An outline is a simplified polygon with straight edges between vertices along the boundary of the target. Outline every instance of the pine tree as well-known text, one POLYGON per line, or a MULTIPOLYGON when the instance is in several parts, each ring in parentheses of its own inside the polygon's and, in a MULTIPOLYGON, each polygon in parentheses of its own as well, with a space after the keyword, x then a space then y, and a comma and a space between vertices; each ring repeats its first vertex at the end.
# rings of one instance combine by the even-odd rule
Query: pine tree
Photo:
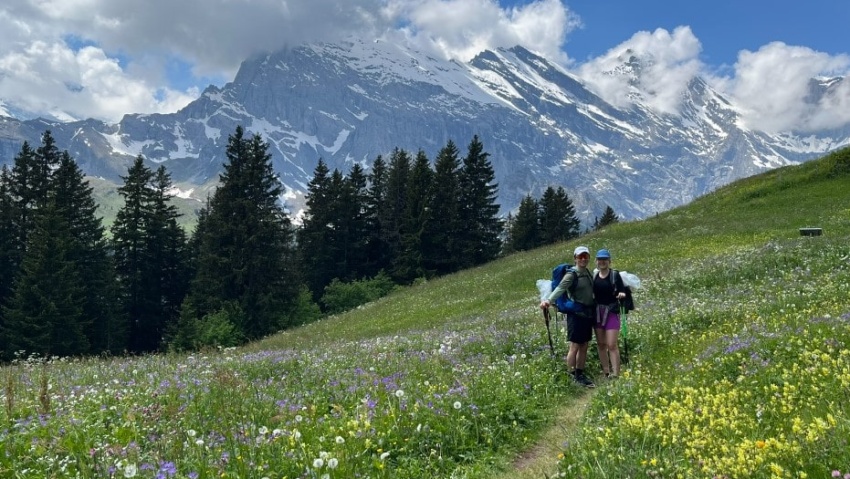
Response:
POLYGON ((147 250, 147 226, 150 220, 151 191, 149 187, 152 179, 152 172, 144 164, 143 157, 137 156, 126 177, 121 177, 125 184, 117 189, 124 200, 124 206, 117 212, 115 221, 112 226, 113 246, 116 273, 120 285, 122 310, 129 323, 128 325, 130 341, 128 345, 129 350, 135 352, 152 351, 155 347, 155 335, 147 333, 152 329, 148 325, 157 323, 155 302, 150 296, 149 266, 150 257, 147 250))
POLYGON ((368 176, 369 186, 366 192, 366 206, 365 210, 367 233, 367 262, 366 271, 370 277, 375 275, 381 270, 388 271, 392 260, 389 252, 389 248, 382 235, 383 227, 381 212, 387 199, 387 187, 388 175, 387 166, 382 156, 378 155, 374 161, 371 172, 368 176))
POLYGON ((346 223, 347 239, 345 243, 345 256, 347 263, 346 271, 349 273, 346 279, 350 280, 371 277, 368 267, 368 253, 369 225, 367 207, 368 196, 367 177, 361 166, 355 163, 346 178, 340 201, 340 206, 344 211, 346 223))
POLYGON ((378 209, 378 216, 380 227, 380 234, 382 242, 387 246, 390 267, 389 272, 395 281, 403 281, 398 275, 400 272, 396 270, 397 262, 403 249, 402 240, 406 233, 404 229, 406 225, 405 218, 408 185, 410 180, 411 166, 410 155, 404 150, 396 148, 391 155, 387 173, 386 194, 385 200, 378 209))
MULTIPOLYGON (((11 174, 5 165, 0 168, 0 271, 4 272, 0 276, 0 331, 3 331, 4 317, 2 307, 10 297, 14 279, 17 274, 21 249, 18 239, 19 235, 15 227, 15 206, 11 191, 11 174)), ((0 351, 8 351, 3 339, 4 335, 0 334, 0 351)))
POLYGON ((335 202, 333 198, 336 193, 332 189, 330 172, 324 161, 320 159, 314 171, 313 179, 307 184, 306 207, 301 226, 297 233, 298 241, 298 256, 305 281, 313 295, 314 301, 318 301, 327 285, 336 277, 335 252, 332 248, 331 243, 332 239, 330 229, 333 223, 332 216, 336 214, 333 208, 335 202))
POLYGON ((146 227, 146 245, 148 261, 147 269, 150 279, 146 282, 156 310, 157 320, 153 326, 153 333, 149 337, 155 338, 156 342, 151 342, 148 346, 152 348, 160 345, 162 339, 168 329, 176 324, 179 319, 180 307, 188 292, 189 285, 188 248, 186 234, 178 222, 180 215, 172 201, 169 192, 173 186, 171 177, 164 166, 160 166, 152 175, 150 193, 150 212, 149 221, 146 227))
POLYGON ((89 344, 85 332, 88 325, 83 313, 85 295, 76 263, 71 258, 74 241, 69 232, 66 220, 57 212, 54 200, 42 205, 29 240, 21 266, 21 272, 15 283, 12 296, 7 307, 3 307, 4 322, 3 333, 7 356, 23 351, 25 355, 31 354, 65 356, 85 354, 89 351, 89 344))
POLYGON ((514 251, 523 251, 532 249, 541 245, 539 218, 540 218, 539 205, 537 201, 528 194, 521 202, 515 218, 513 218, 510 234, 510 241, 509 250, 514 251))
POLYGON ((545 191, 540 201, 540 219, 542 244, 551 244, 577 237, 580 232, 580 222, 576 215, 575 207, 562 186, 554 189, 550 185, 545 191))
POLYGON ((407 194, 402 231, 400 255, 396 263, 395 275, 404 283, 408 283, 417 278, 427 276, 423 258, 423 235, 426 229, 426 223, 431 222, 429 208, 431 203, 434 173, 430 165, 430 160, 421 149, 417 155, 411 172, 407 194))
POLYGON ((609 225, 614 224, 620 222, 618 217, 611 206, 606 206, 606 207, 601 218, 596 219, 593 228, 595 230, 599 230, 609 225))
POLYGON ((455 272, 460 268, 462 252, 460 246, 459 237, 464 226, 461 222, 460 213, 460 163, 458 149, 450 139, 446 145, 439 151, 435 161, 435 169, 433 183, 434 187, 429 207, 429 216, 432 220, 425 223, 425 228, 422 235, 423 267, 428 271, 432 271, 439 275, 455 272))
POLYGON ((497 258, 501 248, 500 235, 502 231, 502 222, 498 215, 500 206, 497 202, 498 185, 494 183, 495 173, 489 159, 489 153, 484 152, 484 147, 476 134, 469 145, 467 154, 463 161, 460 177, 461 212, 460 217, 465 227, 461 240, 461 267, 465 268, 482 264, 497 258))
POLYGON ((15 208, 14 199, 11 193, 11 177, 8 169, 5 165, 0 168, 0 271, 4 271, 0 276, 0 305, 7 298, 11 290, 12 280, 18 267, 20 254, 19 235, 15 227, 15 208))
POLYGON ((283 189, 274 173, 267 145, 258 134, 249 139, 244 138, 244 131, 240 125, 229 138, 226 152, 227 160, 220 178, 220 185, 209 202, 207 217, 199 230, 197 268, 186 302, 190 307, 181 317, 181 322, 202 320, 210 314, 226 312, 234 327, 248 339, 255 339, 292 324, 291 310, 298 292, 299 282, 294 268, 293 233, 290 221, 279 202, 283 189))
POLYGON ((60 156, 60 162, 52 177, 50 185, 56 206, 57 214, 65 221, 71 241, 68 253, 68 259, 75 263, 80 278, 82 292, 84 296, 82 314, 91 325, 85 332, 93 353, 108 352, 121 352, 125 347, 125 334, 124 322, 116 305, 118 297, 115 284, 114 267, 109 254, 101 220, 96 214, 97 207, 93 195, 93 189, 84 178, 82 171, 65 150, 60 156))

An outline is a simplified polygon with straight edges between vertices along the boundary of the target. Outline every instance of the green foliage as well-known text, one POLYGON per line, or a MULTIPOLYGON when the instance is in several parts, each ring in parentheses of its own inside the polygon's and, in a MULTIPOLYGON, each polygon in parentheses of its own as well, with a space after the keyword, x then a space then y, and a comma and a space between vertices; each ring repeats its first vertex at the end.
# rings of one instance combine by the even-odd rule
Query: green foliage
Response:
POLYGON ((509 223, 507 237, 509 238, 506 242, 505 249, 510 252, 530 250, 540 246, 542 243, 540 221, 540 207, 538 202, 528 194, 521 202, 516 215, 509 223))
POLYGON ((459 180, 460 203, 459 216, 460 222, 463 226, 458 235, 460 255, 458 259, 461 269, 483 264, 496 258, 501 250, 501 234, 503 230, 502 221, 498 214, 500 206, 497 202, 498 186, 495 182, 495 173, 489 158, 490 154, 484 151, 484 146, 476 134, 470 143, 460 171, 459 180))
POLYGON ((580 226, 580 222, 576 214, 575 207, 563 187, 554 188, 549 185, 539 201, 540 209, 540 223, 542 240, 543 244, 552 244, 578 237, 580 226))
POLYGON ((83 315, 85 293, 78 266, 72 259, 73 240, 64 221, 53 204, 48 203, 38 216, 35 229, 29 236, 27 248, 9 305, 3 308, 4 323, 2 332, 6 346, 6 360, 14 352, 22 351, 26 354, 68 356, 81 355, 89 352, 89 343, 85 333, 91 320, 83 315))
POLYGON ((235 325, 246 339, 255 339, 276 331, 292 320, 283 316, 291 307, 300 285, 293 246, 293 232, 290 221, 279 201, 284 189, 273 170, 267 143, 258 135, 245 139, 243 127, 237 127, 236 132, 228 138, 227 158, 219 187, 209 202, 207 212, 201 216, 194 236, 196 277, 192 280, 188 299, 193 306, 196 320, 219 310, 228 302, 237 302, 244 313, 243 322, 235 325))
POLYGON ((292 307, 292 312, 289 316, 292 318, 292 322, 283 327, 293 327, 311 323, 317 321, 323 316, 320 307, 312 298, 312 294, 305 285, 299 289, 298 294, 292 307))
POLYGON ((366 280, 357 280, 345 283, 335 279, 325 288, 325 292, 321 299, 325 309, 329 314, 337 314, 357 307, 385 296, 391 292, 397 287, 390 277, 385 272, 381 272, 373 278, 366 280))
POLYGON ((603 213, 602 217, 597 217, 593 225, 593 230, 599 230, 608 226, 620 222, 618 217, 611 206, 607 206, 603 213))
POLYGON ((246 321, 245 314, 237 303, 232 302, 228 302, 219 310, 209 314, 200 320, 196 330, 197 334, 194 344, 194 349, 202 349, 205 347, 231 347, 242 343, 244 339, 236 325, 242 324, 246 321))
POLYGON ((198 318, 197 310, 191 302, 191 298, 187 298, 187 302, 183 306, 183 313, 177 325, 170 327, 167 344, 171 351, 194 351, 212 347, 232 347, 243 343, 245 338, 239 326, 246 321, 245 314, 237 302, 227 302, 218 310, 198 318))

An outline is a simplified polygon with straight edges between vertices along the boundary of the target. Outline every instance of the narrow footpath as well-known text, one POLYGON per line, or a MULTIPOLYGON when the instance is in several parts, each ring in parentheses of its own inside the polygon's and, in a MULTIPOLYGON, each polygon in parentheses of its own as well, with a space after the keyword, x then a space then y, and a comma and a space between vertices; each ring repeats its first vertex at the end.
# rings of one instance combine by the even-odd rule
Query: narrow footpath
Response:
POLYGON ((553 426, 548 429, 537 442, 513 461, 513 470, 494 477, 493 479, 542 479, 548 476, 550 477, 557 473, 557 465, 558 455, 562 452, 570 432, 577 428, 594 393, 589 391, 574 400, 558 409, 553 426))

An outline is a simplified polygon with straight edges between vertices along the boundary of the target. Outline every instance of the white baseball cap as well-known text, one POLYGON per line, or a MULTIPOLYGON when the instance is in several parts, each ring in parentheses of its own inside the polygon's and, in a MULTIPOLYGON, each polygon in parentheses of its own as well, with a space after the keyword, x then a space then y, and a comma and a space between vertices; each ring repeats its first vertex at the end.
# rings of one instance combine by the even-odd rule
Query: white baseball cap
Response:
POLYGON ((578 257, 580 254, 585 253, 589 255, 590 255, 590 253, 589 249, 585 246, 578 246, 574 251, 574 257, 578 257))

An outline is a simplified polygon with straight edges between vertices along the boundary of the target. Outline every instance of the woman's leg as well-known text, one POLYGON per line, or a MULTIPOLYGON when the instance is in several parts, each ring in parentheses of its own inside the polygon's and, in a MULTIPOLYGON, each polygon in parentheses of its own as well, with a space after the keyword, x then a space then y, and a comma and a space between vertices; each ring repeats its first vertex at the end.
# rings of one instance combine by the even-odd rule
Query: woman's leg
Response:
POLYGON ((594 328, 596 339, 598 354, 601 367, 603 374, 607 376, 611 371, 611 366, 609 362, 607 340, 607 336, 606 331, 602 328, 594 328))
POLYGON ((608 352, 610 356, 611 374, 614 377, 619 376, 620 370, 620 354, 618 344, 619 330, 617 329, 605 330, 606 344, 608 348, 608 352))

